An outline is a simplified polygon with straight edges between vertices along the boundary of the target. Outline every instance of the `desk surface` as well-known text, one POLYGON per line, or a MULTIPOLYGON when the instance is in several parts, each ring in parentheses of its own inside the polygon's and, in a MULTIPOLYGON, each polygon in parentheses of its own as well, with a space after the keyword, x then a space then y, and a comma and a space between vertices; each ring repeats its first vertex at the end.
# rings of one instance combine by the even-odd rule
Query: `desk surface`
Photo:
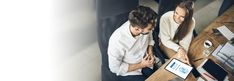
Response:
MULTIPOLYGON (((211 33, 213 33, 212 30, 214 28, 221 27, 219 26, 226 25, 233 33, 234 31, 234 4, 233 6, 229 8, 226 12, 215 20, 200 33, 199 34, 191 43, 191 44, 188 56, 192 64, 194 64, 195 67, 198 67, 205 59, 194 62, 193 61, 193 60, 201 58, 205 58, 206 56, 202 54, 203 50, 203 46, 204 40, 208 39, 209 40, 213 43, 213 45, 212 49, 214 49, 219 46, 217 45, 223 44, 228 41, 225 37, 221 36, 216 36, 211 33)), ((167 81, 177 77, 177 76, 164 69, 166 65, 170 62, 171 59, 168 61, 163 65, 154 73, 148 78, 147 77, 146 81, 167 81)), ((190 73, 186 80, 184 81, 196 81, 196 78, 190 73)), ((234 77, 229 72, 229 79, 230 81, 234 81, 234 77)), ((214 61, 219 64, 219 63, 214 57, 210 56, 207 58, 211 58, 214 61)), ((176 54, 173 58, 177 58, 176 54)), ((228 70, 230 70, 229 68, 228 70)))
MULTIPOLYGON (((189 51, 189 55, 188 55, 190 60, 195 67, 197 67, 206 59, 204 59, 194 62, 193 61, 200 58, 208 58, 212 60, 218 64, 221 65, 221 64, 214 56, 210 55, 207 57, 202 53, 204 49, 203 44, 206 39, 210 40, 212 42, 213 46, 211 48, 212 52, 213 51, 221 44, 225 44, 228 40, 223 36, 222 35, 218 36, 214 35, 212 29, 219 27, 223 25, 227 26, 227 28, 233 32, 234 32, 234 5, 233 5, 222 15, 215 20, 209 25, 200 33, 199 34, 191 43, 189 51)), ((230 81, 234 81, 234 76, 230 74, 231 70, 231 69, 226 66, 222 66, 229 72, 228 76, 230 81)))

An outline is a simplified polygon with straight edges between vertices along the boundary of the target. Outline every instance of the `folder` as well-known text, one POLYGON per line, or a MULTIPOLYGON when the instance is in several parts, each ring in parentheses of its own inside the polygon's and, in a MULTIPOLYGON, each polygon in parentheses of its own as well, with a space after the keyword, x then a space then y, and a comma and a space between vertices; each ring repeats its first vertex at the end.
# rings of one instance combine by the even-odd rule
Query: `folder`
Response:
POLYGON ((226 76, 229 74, 221 67, 211 60, 210 59, 206 59, 200 66, 199 65, 197 69, 202 76, 209 81, 223 81, 229 78, 226 76))
POLYGON ((201 67, 205 69, 203 70, 205 70, 209 73, 219 81, 223 81, 227 75, 228 73, 222 68, 211 60, 209 58, 206 63, 201 67))

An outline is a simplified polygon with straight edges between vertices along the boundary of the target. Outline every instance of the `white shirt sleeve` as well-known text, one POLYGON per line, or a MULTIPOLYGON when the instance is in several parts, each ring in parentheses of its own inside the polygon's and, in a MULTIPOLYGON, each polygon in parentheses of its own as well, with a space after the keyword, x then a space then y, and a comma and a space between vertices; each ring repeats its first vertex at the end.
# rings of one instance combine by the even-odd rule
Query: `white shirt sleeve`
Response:
POLYGON ((170 21, 166 21, 165 17, 163 15, 160 20, 160 32, 159 33, 162 44, 168 48, 169 48, 177 52, 177 50, 178 50, 180 46, 171 40, 173 39, 170 39, 170 34, 169 36, 170 28, 169 23, 168 22, 170 21))
POLYGON ((193 31, 195 27, 195 21, 193 18, 193 22, 192 27, 188 33, 183 39, 184 40, 181 40, 179 44, 186 50, 187 53, 189 48, 189 47, 192 40, 193 32, 193 31))
POLYGON ((155 43, 153 39, 153 36, 151 31, 149 34, 149 45, 152 45, 152 47, 155 43))
POLYGON ((118 75, 122 75, 126 73, 127 73, 129 65, 129 64, 122 61, 124 57, 125 53, 125 51, 122 46, 118 46, 118 44, 114 43, 116 44, 110 43, 109 47, 108 48, 108 53, 109 67, 111 71, 111 72, 116 73, 117 77, 118 75))

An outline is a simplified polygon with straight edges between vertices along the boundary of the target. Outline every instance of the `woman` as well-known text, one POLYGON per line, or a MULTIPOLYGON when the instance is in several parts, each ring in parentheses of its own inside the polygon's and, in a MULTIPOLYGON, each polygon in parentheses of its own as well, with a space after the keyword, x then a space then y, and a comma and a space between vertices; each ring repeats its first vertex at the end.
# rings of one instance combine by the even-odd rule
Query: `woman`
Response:
POLYGON ((170 59, 174 54, 178 54, 179 58, 186 63, 189 64, 189 61, 187 55, 188 49, 190 45, 192 38, 193 31, 195 27, 195 21, 193 17, 193 1, 187 0, 182 2, 178 5, 177 6, 174 11, 170 11, 166 13, 161 17, 160 22, 160 29, 159 36, 161 43, 160 47, 170 59))

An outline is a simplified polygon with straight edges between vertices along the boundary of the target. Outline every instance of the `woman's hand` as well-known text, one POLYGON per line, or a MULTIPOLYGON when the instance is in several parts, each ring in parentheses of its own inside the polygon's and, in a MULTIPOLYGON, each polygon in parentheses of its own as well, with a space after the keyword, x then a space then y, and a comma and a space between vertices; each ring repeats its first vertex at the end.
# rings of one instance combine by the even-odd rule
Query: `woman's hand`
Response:
POLYGON ((178 53, 178 58, 183 62, 189 65, 190 65, 188 57, 186 51, 182 48, 180 47, 178 50, 177 55, 178 53))

